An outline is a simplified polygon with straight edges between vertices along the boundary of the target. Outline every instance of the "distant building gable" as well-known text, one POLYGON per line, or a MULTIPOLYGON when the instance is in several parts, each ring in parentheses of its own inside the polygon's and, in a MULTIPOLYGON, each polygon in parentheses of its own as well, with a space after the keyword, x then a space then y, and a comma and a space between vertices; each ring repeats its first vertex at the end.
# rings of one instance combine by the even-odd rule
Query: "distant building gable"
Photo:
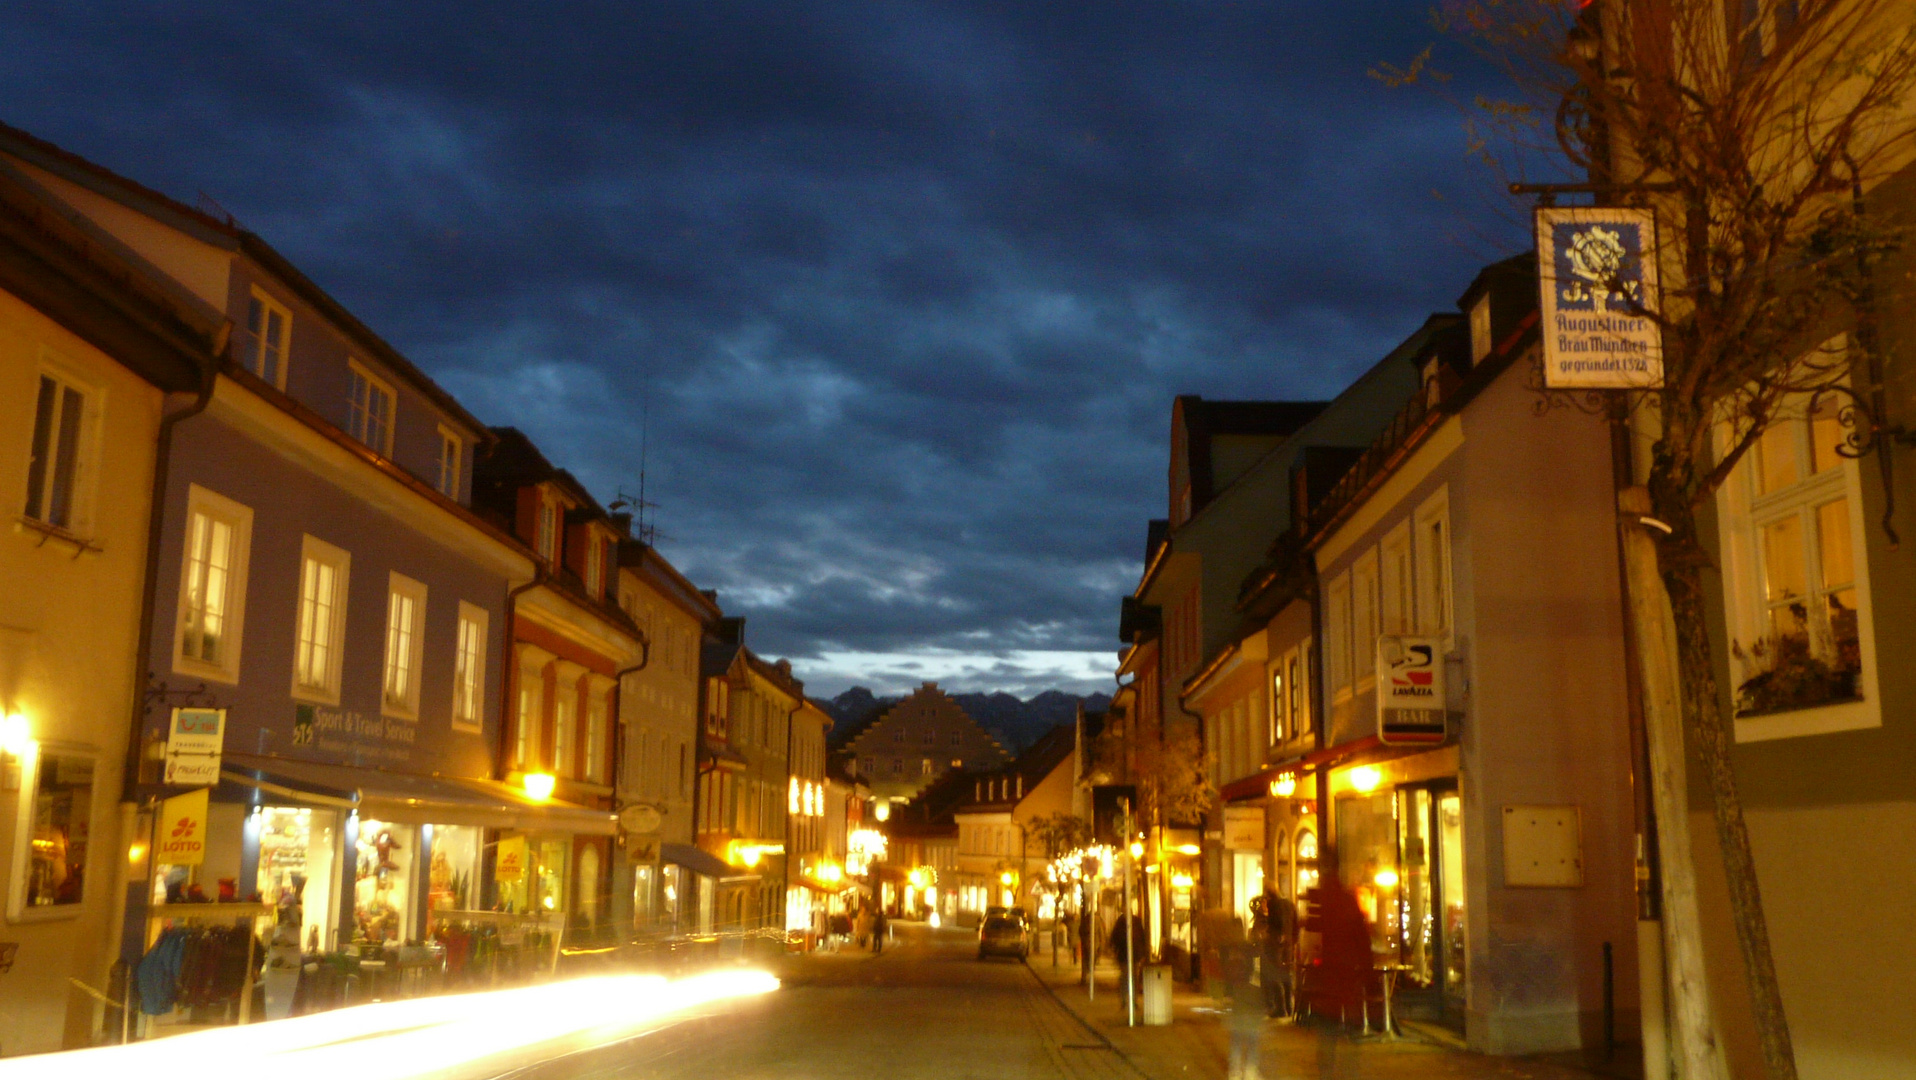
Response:
POLYGON ((903 800, 913 797, 944 774, 955 769, 969 771, 996 769, 1012 760, 1006 749, 933 682, 927 682, 905 699, 890 707, 843 745, 855 761, 858 775, 870 784, 875 797, 903 800))

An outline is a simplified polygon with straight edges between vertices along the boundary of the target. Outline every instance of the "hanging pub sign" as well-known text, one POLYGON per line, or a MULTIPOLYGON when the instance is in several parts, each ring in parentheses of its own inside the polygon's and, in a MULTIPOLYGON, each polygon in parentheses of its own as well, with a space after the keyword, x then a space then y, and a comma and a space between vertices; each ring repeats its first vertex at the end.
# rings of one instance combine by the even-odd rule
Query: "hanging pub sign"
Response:
POLYGON ((156 837, 156 863, 175 865, 199 865, 203 863, 206 847, 209 788, 199 789, 166 799, 162 802, 156 837))
POLYGON ((1380 741, 1386 744, 1441 744, 1447 737, 1447 719, 1441 643, 1437 638, 1388 635, 1379 637, 1377 653, 1377 698, 1380 741))
POLYGON ((1545 387, 1552 389, 1638 389, 1660 387, 1663 377, 1661 330, 1651 316, 1658 308, 1655 220, 1650 210, 1635 208, 1544 207, 1536 210, 1536 235, 1539 263, 1541 336, 1545 387))
POLYGON ((170 785, 191 786, 210 786, 218 784, 226 722, 226 710, 213 708, 173 708, 165 751, 163 783, 170 785))

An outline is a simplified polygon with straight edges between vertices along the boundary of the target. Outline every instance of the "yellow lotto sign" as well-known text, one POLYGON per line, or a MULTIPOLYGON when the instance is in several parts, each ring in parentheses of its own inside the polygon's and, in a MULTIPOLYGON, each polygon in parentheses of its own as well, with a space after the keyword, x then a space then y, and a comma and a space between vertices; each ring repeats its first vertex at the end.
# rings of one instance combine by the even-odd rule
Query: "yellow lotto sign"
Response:
POLYGON ((520 879, 524 874, 526 868, 527 844, 524 837, 511 837, 498 841, 495 869, 495 879, 503 881, 520 879))
POLYGON ((203 788, 167 799, 162 804, 157 840, 156 862, 177 865, 200 865, 203 861, 206 843, 209 788, 203 788))

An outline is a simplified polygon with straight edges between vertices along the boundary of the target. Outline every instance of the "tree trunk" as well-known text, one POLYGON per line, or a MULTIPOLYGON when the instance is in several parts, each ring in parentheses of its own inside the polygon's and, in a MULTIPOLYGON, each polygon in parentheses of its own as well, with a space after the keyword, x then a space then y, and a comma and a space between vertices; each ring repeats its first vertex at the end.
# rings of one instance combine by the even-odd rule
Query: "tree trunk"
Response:
POLYGON ((1777 981, 1753 855, 1732 767, 1730 741, 1708 632, 1709 616, 1702 588, 1702 568, 1710 563, 1698 537, 1693 504, 1666 481, 1660 484, 1653 467, 1652 488, 1656 511, 1673 531, 1658 543, 1659 571, 1669 597, 1674 623, 1684 714, 1709 783, 1719 843, 1725 867, 1732 916, 1765 1065, 1770 1080, 1797 1080, 1790 1032, 1777 981))
POLYGON ((1645 733, 1648 741, 1651 797, 1658 828, 1666 970, 1667 995, 1676 1080, 1727 1080, 1728 1074, 1710 1000, 1703 951, 1690 835, 1686 769, 1674 625, 1658 573, 1656 546, 1638 519, 1650 511, 1649 495, 1640 487, 1619 493, 1629 607, 1641 662, 1645 733))

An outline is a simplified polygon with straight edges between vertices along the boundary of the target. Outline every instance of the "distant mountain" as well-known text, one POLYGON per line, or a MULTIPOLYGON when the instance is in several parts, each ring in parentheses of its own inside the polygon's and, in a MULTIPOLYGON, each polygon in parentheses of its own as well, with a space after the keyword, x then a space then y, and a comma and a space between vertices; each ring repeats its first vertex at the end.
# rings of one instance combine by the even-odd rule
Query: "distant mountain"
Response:
MULTIPOLYGON (((1110 702, 1109 694, 1074 695, 1053 689, 1024 700, 1005 692, 952 694, 953 700, 1014 754, 1024 750, 1056 725, 1072 723, 1079 702, 1092 711, 1104 709, 1110 702)), ((875 696, 867 687, 855 686, 831 699, 817 702, 836 719, 834 737, 863 727, 867 721, 902 698, 875 696)))

